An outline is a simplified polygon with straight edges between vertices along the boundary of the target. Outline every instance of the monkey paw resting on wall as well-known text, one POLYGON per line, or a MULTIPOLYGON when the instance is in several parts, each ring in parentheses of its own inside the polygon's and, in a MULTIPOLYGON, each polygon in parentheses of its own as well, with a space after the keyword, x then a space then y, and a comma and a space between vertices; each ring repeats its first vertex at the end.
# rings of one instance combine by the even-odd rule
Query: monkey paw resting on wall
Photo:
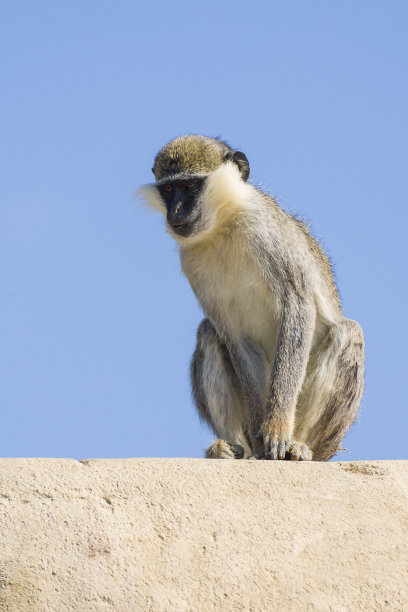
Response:
POLYGON ((149 203, 166 215, 168 232, 179 242, 182 268, 206 315, 198 330, 196 347, 191 364, 191 379, 194 399, 201 418, 206 420, 218 438, 205 453, 208 458, 258 458, 327 461, 335 454, 356 416, 363 389, 364 369, 364 339, 359 323, 344 318, 329 261, 322 249, 303 223, 281 209, 273 198, 248 183, 249 164, 245 155, 217 139, 191 135, 174 139, 157 154, 153 168, 156 184, 142 187, 142 193, 149 203))

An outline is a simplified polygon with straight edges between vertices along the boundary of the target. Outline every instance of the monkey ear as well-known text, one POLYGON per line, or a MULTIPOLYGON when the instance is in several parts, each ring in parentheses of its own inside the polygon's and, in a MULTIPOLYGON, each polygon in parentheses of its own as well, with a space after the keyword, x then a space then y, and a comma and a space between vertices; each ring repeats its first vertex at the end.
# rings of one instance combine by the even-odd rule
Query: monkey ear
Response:
POLYGON ((154 175, 154 167, 152 167, 151 170, 154 175))
POLYGON ((250 168, 248 160, 246 156, 243 152, 239 151, 234 151, 232 156, 232 160, 236 163, 240 171, 242 179, 245 183, 248 180, 250 172, 250 168))

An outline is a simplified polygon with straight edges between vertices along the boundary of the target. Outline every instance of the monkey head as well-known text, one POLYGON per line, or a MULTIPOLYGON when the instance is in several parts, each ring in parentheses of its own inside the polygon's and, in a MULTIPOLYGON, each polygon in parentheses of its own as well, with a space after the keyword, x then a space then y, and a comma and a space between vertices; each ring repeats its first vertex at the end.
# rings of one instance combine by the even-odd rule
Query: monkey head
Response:
MULTIPOLYGON (((212 179, 218 177, 221 169, 227 167, 241 185, 246 182, 249 176, 249 163, 244 153, 234 150, 221 140, 197 135, 189 135, 175 138, 158 152, 152 170, 156 180, 155 192, 142 190, 151 205, 159 209, 165 214, 168 228, 171 234, 177 239, 187 238, 208 232, 216 223, 216 205, 221 196, 219 181, 216 185, 212 179)), ((223 197, 223 205, 228 204, 223 197)), ((223 183, 225 193, 225 177, 223 183)))

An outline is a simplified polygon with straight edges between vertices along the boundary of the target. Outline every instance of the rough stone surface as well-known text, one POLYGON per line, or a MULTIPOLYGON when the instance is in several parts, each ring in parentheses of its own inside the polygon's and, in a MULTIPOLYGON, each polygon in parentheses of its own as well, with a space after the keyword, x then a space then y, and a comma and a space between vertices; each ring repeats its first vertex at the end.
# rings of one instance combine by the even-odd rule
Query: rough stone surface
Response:
POLYGON ((65 459, 4 459, 0 461, 0 610, 13 612, 162 611, 304 611, 408 610, 408 461, 383 461, 328 463, 310 463, 176 459, 75 460, 65 459))

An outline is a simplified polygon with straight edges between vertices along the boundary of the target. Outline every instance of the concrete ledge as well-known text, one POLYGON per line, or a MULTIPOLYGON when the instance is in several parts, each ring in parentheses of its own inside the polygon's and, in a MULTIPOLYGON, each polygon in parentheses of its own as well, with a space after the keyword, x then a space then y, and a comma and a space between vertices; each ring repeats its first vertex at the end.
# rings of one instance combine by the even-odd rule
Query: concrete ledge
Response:
POLYGON ((66 459, 0 459, 0 610, 13 612, 162 611, 304 611, 408 610, 408 461, 384 461, 329 463, 308 463, 170 459, 88 460, 82 462, 66 459))

